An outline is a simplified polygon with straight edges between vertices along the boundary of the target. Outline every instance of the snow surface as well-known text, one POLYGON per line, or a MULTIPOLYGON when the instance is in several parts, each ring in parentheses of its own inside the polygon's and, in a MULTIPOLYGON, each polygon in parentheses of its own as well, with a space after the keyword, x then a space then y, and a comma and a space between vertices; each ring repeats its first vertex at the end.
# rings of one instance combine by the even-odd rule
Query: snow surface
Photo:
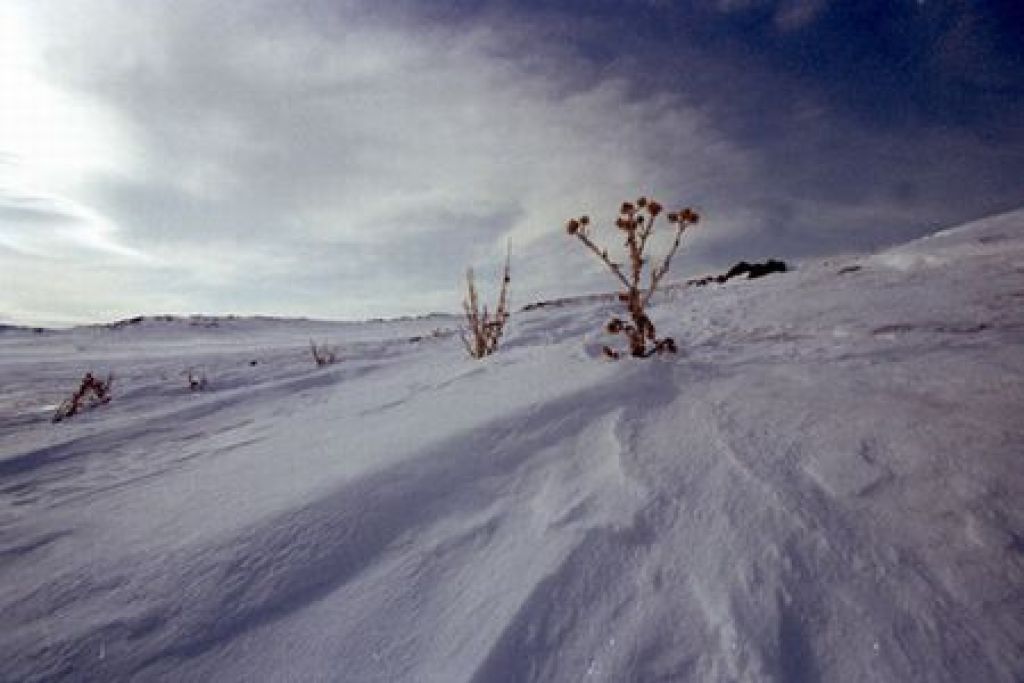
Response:
POLYGON ((675 336, 682 352, 675 357, 611 362, 600 359, 601 329, 615 303, 569 302, 514 315, 503 350, 482 362, 470 360, 451 333, 459 321, 445 317, 359 325, 264 319, 160 320, 41 333, 5 329, 0 337, 0 679, 456 681, 1020 681, 1024 669, 1024 210, 948 231, 883 253, 806 263, 796 272, 716 287, 671 289, 652 311, 660 332, 675 336), (116 373, 113 402, 54 426, 48 417, 86 370, 116 373), (316 369, 306 348, 310 337, 340 346, 342 363, 316 369), (207 373, 209 390, 189 393, 183 372, 190 366, 207 373))

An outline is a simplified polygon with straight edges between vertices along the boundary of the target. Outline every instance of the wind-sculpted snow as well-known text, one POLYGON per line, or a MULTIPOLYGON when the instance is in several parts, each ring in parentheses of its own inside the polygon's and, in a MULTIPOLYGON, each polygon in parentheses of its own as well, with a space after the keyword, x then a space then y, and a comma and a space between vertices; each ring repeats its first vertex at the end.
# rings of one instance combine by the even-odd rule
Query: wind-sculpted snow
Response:
POLYGON ((1011 681, 1024 679, 1024 503, 1024 212, 993 218, 873 256, 850 256, 804 264, 795 273, 707 288, 670 290, 651 311, 660 328, 681 342, 679 356, 611 363, 600 358, 601 327, 614 301, 568 301, 512 316, 504 348, 483 362, 467 359, 457 340, 431 320, 361 326, 230 319, 215 329, 166 320, 52 332, 8 331, 0 341, 0 370, 11 380, 0 388, 0 680, 685 681, 1011 681), (52 426, 47 411, 86 369, 117 372, 114 402, 52 426), (311 332, 340 349, 341 363, 316 369, 306 346, 311 332), (190 393, 180 372, 201 365, 211 381, 208 390, 190 393))

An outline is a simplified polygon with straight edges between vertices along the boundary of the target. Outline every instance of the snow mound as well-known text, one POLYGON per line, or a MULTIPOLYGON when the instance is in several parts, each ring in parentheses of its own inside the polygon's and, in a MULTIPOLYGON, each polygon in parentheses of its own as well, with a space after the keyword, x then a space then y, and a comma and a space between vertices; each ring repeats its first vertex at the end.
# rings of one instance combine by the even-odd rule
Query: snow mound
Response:
POLYGON ((1024 210, 964 226, 875 255, 806 263, 797 272, 710 288, 669 290, 651 312, 660 332, 677 338, 678 356, 611 363, 600 359, 601 327, 617 304, 597 297, 514 314, 503 350, 480 363, 466 358, 449 318, 349 324, 231 318, 207 327, 178 319, 34 334, 9 330, 0 339, 0 680, 18 680, 667 681, 1018 681, 1024 676, 1024 279, 1024 210), (114 402, 54 426, 47 414, 87 370, 117 373, 114 402), (340 346, 341 363, 317 369, 306 348, 310 337, 340 346), (190 393, 182 372, 202 367, 210 389, 190 393))

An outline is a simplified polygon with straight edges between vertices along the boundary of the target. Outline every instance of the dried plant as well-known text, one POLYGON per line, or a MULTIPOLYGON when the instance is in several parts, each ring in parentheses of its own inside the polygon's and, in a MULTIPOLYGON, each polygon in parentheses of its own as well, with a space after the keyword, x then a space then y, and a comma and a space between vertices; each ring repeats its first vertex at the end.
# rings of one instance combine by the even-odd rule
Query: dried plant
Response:
POLYGON ((330 346, 326 344, 322 344, 318 345, 315 341, 311 339, 310 344, 311 354, 317 366, 320 367, 331 365, 339 361, 339 356, 337 347, 330 346))
POLYGON ((73 416, 85 409, 108 403, 112 399, 111 388, 114 376, 110 373, 106 381, 96 379, 91 372, 87 372, 82 379, 78 388, 70 397, 62 402, 53 416, 52 421, 56 423, 73 416))
MULTIPOLYGON (((631 355, 635 357, 647 357, 655 353, 676 352, 676 345, 672 338, 657 339, 654 325, 645 311, 658 286, 669 270, 671 260, 678 248, 684 231, 699 222, 699 216, 689 208, 667 214, 667 220, 674 228, 672 244, 658 265, 650 270, 646 290, 641 286, 645 267, 649 265, 649 257, 645 254, 657 220, 663 209, 662 205, 656 201, 641 196, 635 203, 624 202, 620 208, 619 216, 615 223, 616 228, 625 234, 625 246, 628 253, 629 269, 628 274, 621 264, 611 259, 607 249, 599 247, 591 238, 591 224, 587 215, 570 220, 566 225, 567 233, 576 237, 607 266, 624 288, 619 297, 627 306, 631 321, 627 322, 615 316, 606 324, 606 331, 611 334, 622 334, 627 338, 631 355)), ((604 354, 611 358, 619 358, 621 353, 605 345, 604 354)))
POLYGON ((186 372, 187 374, 187 380, 190 391, 203 391, 208 388, 208 380, 204 371, 197 371, 193 368, 188 368, 186 372))
POLYGON ((473 268, 467 269, 467 297, 462 304, 467 318, 467 330, 462 331, 461 338, 470 356, 479 359, 491 354, 496 351, 506 323, 509 317, 508 304, 508 290, 510 282, 510 256, 507 252, 498 304, 492 317, 485 305, 481 311, 477 290, 475 286, 473 268))

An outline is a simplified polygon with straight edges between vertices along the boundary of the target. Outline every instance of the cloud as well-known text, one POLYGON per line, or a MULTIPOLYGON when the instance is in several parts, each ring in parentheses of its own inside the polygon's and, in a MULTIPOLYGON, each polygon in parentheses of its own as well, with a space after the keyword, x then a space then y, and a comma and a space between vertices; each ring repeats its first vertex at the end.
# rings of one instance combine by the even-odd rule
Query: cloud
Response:
POLYGON ((785 32, 796 31, 814 22, 827 8, 829 0, 713 0, 711 6, 719 12, 732 15, 738 15, 754 13, 770 17, 776 29, 785 32))
POLYGON ((146 254, 122 245, 116 239, 115 228, 108 220, 89 208, 58 197, 14 195, 0 188, 0 245, 11 251, 56 260, 66 260, 84 252, 146 261, 146 254))
POLYGON ((780 3, 774 14, 774 20, 777 27, 781 30, 786 32, 797 31, 812 24, 825 10, 827 6, 826 0, 788 0, 788 1, 780 3))
MULTIPOLYGON (((514 3, 444 5, 408 2, 387 10, 373 4, 320 1, 223 3, 158 0, 131 6, 112 0, 24 1, 17 8, 16 57, 6 72, 23 107, 18 126, 51 146, 0 141, 0 171, 10 171, 6 185, 0 175, 0 310, 66 320, 154 312, 220 312, 365 317, 457 309, 464 267, 496 268, 511 243, 518 301, 607 288, 606 276, 560 230, 566 218, 586 212, 607 224, 619 201, 647 192, 671 203, 692 203, 708 217, 676 262, 680 270, 718 267, 735 259, 811 254, 884 244, 1024 199, 1010 183, 1024 164, 1013 152, 1013 133, 990 127, 950 128, 945 121, 920 121, 911 135, 886 119, 910 120, 911 99, 895 99, 867 112, 848 102, 872 102, 871 78, 847 79, 848 100, 836 99, 835 45, 858 55, 875 43, 859 33, 843 44, 832 32, 842 8, 822 0, 741 0, 648 4, 642 12, 608 3, 586 13, 514 3), (784 37, 763 41, 743 17, 757 14, 759 28, 784 37), (695 21, 710 10, 719 22, 695 21), (79 295, 87 276, 89 297, 79 295)), ((965 55, 946 46, 947 59, 962 65, 965 55)))
MULTIPOLYGON (((456 307, 458 282, 465 265, 499 259, 507 240, 517 249, 558 230, 565 217, 593 206, 610 205, 640 188, 676 195, 681 178, 692 195, 707 194, 722 178, 744 176, 746 156, 719 135, 699 110, 673 94, 656 94, 638 99, 621 78, 574 85, 559 64, 541 54, 505 55, 502 31, 486 24, 458 30, 404 23, 347 9, 328 11, 313 3, 294 13, 275 3, 212 8, 206 3, 148 3, 126 13, 120 3, 76 3, 71 17, 63 16, 65 4, 49 6, 48 77, 67 92, 99 101, 123 122, 131 148, 123 152, 138 161, 132 174, 96 174, 76 199, 110 217, 125 244, 165 263, 188 264, 188 282, 215 284, 231 297, 208 289, 192 306, 263 308, 245 268, 282 287, 295 276, 288 268, 261 263, 267 252, 300 270, 309 251, 328 254, 337 261, 315 260, 319 281, 308 289, 336 289, 339 295, 313 313, 344 316, 364 313, 367 299, 385 313, 456 307)), ((560 283, 561 264, 542 258, 521 270, 535 292, 560 283)), ((306 303, 293 300, 287 311, 306 310, 306 303)))

